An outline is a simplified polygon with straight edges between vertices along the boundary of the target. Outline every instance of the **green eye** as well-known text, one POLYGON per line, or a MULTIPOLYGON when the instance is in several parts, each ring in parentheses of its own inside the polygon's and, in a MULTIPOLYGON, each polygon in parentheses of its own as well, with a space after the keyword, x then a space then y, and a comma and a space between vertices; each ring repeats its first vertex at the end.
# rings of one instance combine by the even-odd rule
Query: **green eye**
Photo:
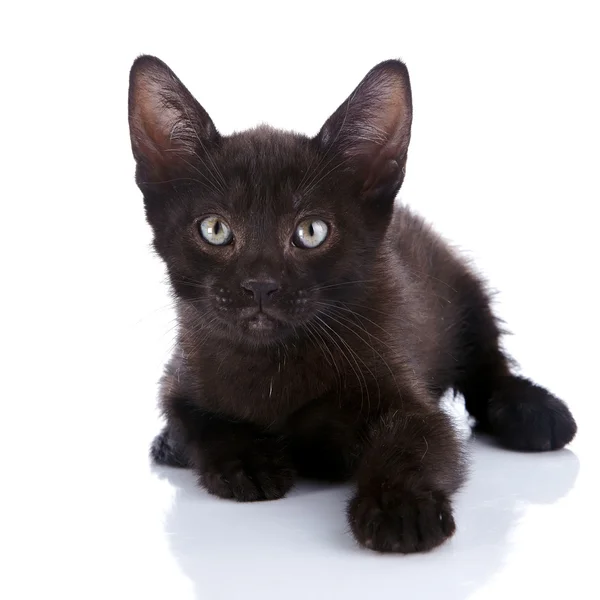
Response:
POLYGON ((200 234, 207 243, 214 245, 221 246, 229 244, 233 238, 233 235, 231 229, 227 223, 220 217, 213 215, 202 220, 199 225, 200 234))
POLYGON ((329 228, 325 222, 319 219, 306 219, 299 224, 294 234, 293 243, 297 246, 302 248, 311 249, 318 247, 324 242, 328 235, 329 228))

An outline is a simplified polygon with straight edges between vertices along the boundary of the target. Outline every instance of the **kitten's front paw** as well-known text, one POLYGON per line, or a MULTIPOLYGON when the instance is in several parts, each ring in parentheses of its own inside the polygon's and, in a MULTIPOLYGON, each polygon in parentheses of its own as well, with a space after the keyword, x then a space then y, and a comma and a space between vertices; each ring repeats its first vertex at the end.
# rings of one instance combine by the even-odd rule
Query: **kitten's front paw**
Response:
POLYGON ((407 553, 427 551, 441 544, 455 532, 455 525, 449 500, 442 492, 416 493, 400 490, 388 490, 374 495, 358 493, 350 503, 348 509, 348 516, 353 535, 362 546, 381 552, 390 552, 407 553))
POLYGON ((284 447, 275 439, 266 438, 256 441, 250 446, 236 452, 234 457, 228 453, 209 459, 200 474, 200 483, 208 492, 217 496, 242 502, 246 502, 277 499, 283 497, 293 486, 295 478, 295 472, 288 458, 284 447))

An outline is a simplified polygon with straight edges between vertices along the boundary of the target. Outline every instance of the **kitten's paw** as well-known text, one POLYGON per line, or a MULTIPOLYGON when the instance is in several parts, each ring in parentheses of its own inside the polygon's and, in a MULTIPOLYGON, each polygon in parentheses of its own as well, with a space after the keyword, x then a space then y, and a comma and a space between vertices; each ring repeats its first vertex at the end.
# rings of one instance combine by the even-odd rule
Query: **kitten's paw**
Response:
POLYGON ((501 387, 495 392, 490 401, 488 411, 488 418, 492 432, 504 446, 515 450, 534 451, 544 451, 562 448, 574 438, 577 430, 576 424, 567 406, 544 388, 536 385, 526 379, 518 377, 507 377, 503 382, 501 387))
POLYGON ((259 441, 235 457, 227 456, 212 460, 200 473, 200 483, 210 493, 217 496, 242 502, 246 502, 277 499, 282 497, 290 490, 294 483, 296 474, 282 446, 276 440, 264 439, 259 441))
POLYGON ((410 553, 427 551, 441 544, 455 532, 455 526, 450 503, 446 496, 441 492, 417 493, 399 490, 381 491, 377 496, 358 493, 348 506, 348 518, 354 536, 361 545, 380 552, 410 553))
POLYGON ((189 466, 188 461, 182 448, 178 446, 169 433, 168 429, 165 427, 160 434, 155 437, 150 448, 150 457, 156 464, 180 468, 185 468, 189 466))

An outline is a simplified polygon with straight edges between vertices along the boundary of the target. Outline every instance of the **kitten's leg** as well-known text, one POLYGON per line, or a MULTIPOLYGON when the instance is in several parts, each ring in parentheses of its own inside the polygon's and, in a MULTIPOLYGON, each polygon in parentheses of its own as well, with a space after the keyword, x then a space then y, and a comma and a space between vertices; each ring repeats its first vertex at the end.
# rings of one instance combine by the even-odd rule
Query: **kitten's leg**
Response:
POLYGON ((478 285, 471 290, 468 300, 461 344, 463 367, 454 388, 464 395, 466 408, 476 419, 480 428, 492 434, 506 447, 519 450, 540 451, 562 448, 574 438, 577 429, 575 421, 565 403, 543 388, 524 378, 511 374, 507 361, 499 346, 500 333, 483 289, 478 285))
POLYGON ((371 424, 370 441, 357 472, 358 490, 348 507, 348 518, 353 534, 360 544, 377 551, 408 553, 429 550, 441 544, 455 532, 450 498, 464 480, 466 470, 463 450, 448 416, 439 410, 404 400, 402 408, 384 414, 371 424))
POLYGON ((366 435, 365 424, 356 406, 341 402, 338 394, 330 394, 309 403, 294 413, 285 424, 285 430, 290 440, 290 454, 295 468, 301 477, 331 482, 347 480, 353 475, 362 454, 366 435))
POLYGON ((188 464, 199 475, 199 483, 211 493, 220 497, 244 501, 270 500, 283 497, 294 484, 295 473, 288 455, 287 440, 264 431, 254 424, 231 419, 205 411, 184 398, 170 397, 163 400, 169 428, 180 442, 188 464))

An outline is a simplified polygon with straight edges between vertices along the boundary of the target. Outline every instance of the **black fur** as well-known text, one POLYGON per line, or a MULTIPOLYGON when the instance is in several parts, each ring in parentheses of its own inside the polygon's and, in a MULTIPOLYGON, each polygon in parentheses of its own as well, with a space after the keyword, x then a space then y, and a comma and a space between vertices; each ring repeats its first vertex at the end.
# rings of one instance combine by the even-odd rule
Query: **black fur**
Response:
POLYGON ((161 403, 168 424, 152 445, 151 455, 157 463, 194 469, 202 486, 215 495, 244 502, 284 497, 298 475, 332 481, 355 478, 356 492, 347 509, 352 532, 361 545, 383 552, 429 551, 454 533, 451 499, 466 477, 465 451, 449 419, 437 403, 448 388, 460 393, 478 425, 511 449, 548 450, 562 447, 574 437, 577 427, 565 404, 544 389, 512 373, 500 346, 500 333, 483 283, 428 225, 405 208, 394 206, 404 176, 411 129, 412 104, 408 71, 400 61, 387 61, 375 67, 313 138, 263 127, 226 137, 220 135, 208 115, 165 64, 153 57, 140 57, 133 65, 130 82, 129 115, 137 182, 144 195, 147 218, 154 231, 154 245, 168 269, 179 320, 178 344, 161 383, 161 403), (301 245, 324 228, 329 232, 312 250, 301 245))

